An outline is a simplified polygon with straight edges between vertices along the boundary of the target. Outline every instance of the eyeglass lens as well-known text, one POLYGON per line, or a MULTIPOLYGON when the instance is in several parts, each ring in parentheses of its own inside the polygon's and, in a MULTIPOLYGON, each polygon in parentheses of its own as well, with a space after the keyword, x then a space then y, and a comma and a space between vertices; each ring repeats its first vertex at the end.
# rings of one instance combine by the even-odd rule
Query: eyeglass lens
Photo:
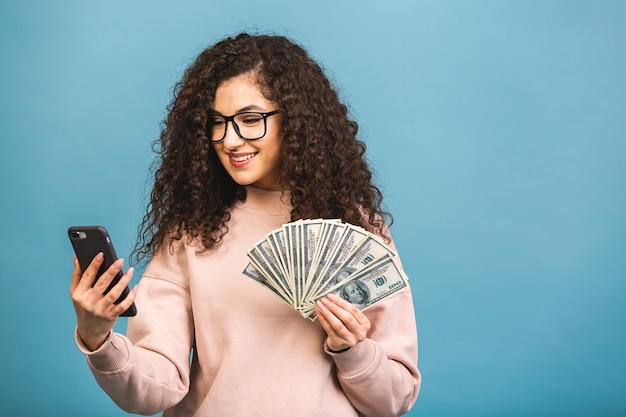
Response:
POLYGON ((248 140, 253 140, 262 138, 266 132, 266 120, 267 114, 256 112, 247 112, 237 114, 233 116, 226 116, 214 115, 211 124, 211 141, 220 141, 225 138, 228 122, 231 121, 236 132, 241 138, 248 140))

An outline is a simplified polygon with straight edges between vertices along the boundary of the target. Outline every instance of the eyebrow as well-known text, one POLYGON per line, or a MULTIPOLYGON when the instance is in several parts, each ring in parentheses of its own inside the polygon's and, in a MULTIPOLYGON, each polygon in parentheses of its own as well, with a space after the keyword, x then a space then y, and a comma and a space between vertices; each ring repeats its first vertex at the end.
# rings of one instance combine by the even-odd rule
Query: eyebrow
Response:
MULTIPOLYGON (((261 111, 261 112, 265 111, 262 107, 255 105, 249 105, 237 110, 235 114, 251 111, 261 111)), ((223 116, 223 114, 215 109, 211 109, 212 113, 213 113, 217 115, 223 116)))

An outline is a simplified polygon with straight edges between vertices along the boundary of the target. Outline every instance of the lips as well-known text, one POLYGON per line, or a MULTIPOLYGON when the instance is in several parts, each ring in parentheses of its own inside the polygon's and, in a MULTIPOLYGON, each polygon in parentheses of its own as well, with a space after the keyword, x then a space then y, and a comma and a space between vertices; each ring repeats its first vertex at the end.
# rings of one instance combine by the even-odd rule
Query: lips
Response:
POLYGON ((242 167, 246 165, 251 162, 251 160, 255 157, 257 153, 242 153, 240 154, 229 154, 229 160, 232 166, 237 167, 242 167))

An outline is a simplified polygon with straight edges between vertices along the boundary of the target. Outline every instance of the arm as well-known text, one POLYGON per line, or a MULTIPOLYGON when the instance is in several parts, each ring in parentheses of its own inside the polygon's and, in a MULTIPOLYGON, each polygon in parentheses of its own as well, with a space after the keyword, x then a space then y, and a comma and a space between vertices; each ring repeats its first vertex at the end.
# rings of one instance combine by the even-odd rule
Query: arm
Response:
POLYGON ((171 407, 180 402, 187 392, 189 385, 189 359, 193 341, 193 324, 188 289, 184 282, 185 272, 174 255, 170 255, 167 250, 156 255, 138 286, 136 301, 138 308, 137 316, 129 319, 127 333, 128 337, 110 332, 103 345, 92 353, 84 349, 91 370, 98 383, 121 408, 129 412, 140 414, 154 414, 171 407))
MULTIPOLYGON (((421 376, 417 367, 418 349, 417 333, 411 288, 408 287, 363 311, 339 297, 331 296, 318 302, 316 308, 318 318, 327 335, 324 348, 334 361, 337 371, 337 377, 345 394, 355 408, 365 416, 396 416, 406 413, 416 401, 421 385, 421 376)), ((395 251, 397 250, 392 240, 389 245, 395 251)), ((396 262, 401 266, 401 260, 396 256, 396 262)))
POLYGON ((70 295, 73 302, 77 320, 77 335, 88 350, 95 350, 101 346, 115 324, 120 314, 134 302, 135 291, 130 292, 118 305, 114 304, 133 276, 133 267, 126 271, 118 283, 105 295, 104 293, 114 278, 122 269, 124 261, 120 259, 114 262, 96 282, 97 274, 104 260, 104 254, 98 253, 83 274, 80 268, 78 260, 75 256, 70 289, 70 295))
POLYGON ((354 407, 366 416, 396 416, 407 412, 416 401, 422 379, 417 368, 417 336, 411 291, 406 289, 362 312, 342 299, 325 300, 324 305, 318 307, 320 322, 328 334, 325 349, 334 361, 337 368, 337 376, 344 392, 354 407), (358 337, 364 328, 368 329, 364 337, 358 337))

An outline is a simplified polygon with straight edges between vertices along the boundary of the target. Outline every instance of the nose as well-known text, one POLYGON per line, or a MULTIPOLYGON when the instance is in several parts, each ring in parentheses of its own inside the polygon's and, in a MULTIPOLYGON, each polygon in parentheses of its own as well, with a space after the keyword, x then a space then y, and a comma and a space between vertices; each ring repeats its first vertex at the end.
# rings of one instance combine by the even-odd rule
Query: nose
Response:
POLYGON ((237 131, 233 121, 231 119, 230 123, 230 127, 228 121, 225 127, 226 131, 223 143, 225 147, 231 149, 236 148, 244 144, 245 140, 241 138, 237 131))

